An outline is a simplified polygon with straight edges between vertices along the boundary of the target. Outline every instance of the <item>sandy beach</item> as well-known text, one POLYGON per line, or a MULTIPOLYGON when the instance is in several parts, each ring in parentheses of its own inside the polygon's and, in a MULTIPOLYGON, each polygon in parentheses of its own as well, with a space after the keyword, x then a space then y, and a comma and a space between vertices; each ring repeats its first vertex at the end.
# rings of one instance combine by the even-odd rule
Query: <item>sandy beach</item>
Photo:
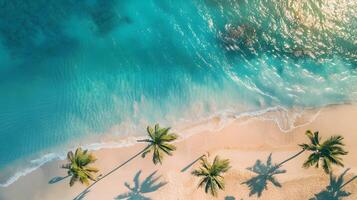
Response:
POLYGON ((204 0, 200 1, 138 0, 56 0, 50 1, 0 0, 0 200, 251 200, 357 200, 357 31, 356 24, 357 0, 270 0, 204 0), (151 150, 144 158, 141 154, 151 150))
MULTIPOLYGON (((304 153, 280 167, 287 172, 274 176, 282 187, 275 186, 269 182, 258 198, 257 190, 252 192, 244 182, 257 175, 247 169, 255 164, 258 159, 265 163, 271 153, 272 163, 279 163, 300 151, 299 143, 308 142, 304 133, 307 129, 314 131, 318 130, 324 139, 336 134, 342 135, 349 154, 344 157, 345 168, 335 167, 334 174, 338 176, 349 167, 350 169, 344 177, 345 182, 357 174, 357 105, 337 105, 313 110, 306 110, 294 123, 295 128, 283 132, 275 122, 266 117, 275 113, 266 113, 264 119, 261 115, 254 117, 241 117, 233 120, 222 128, 218 128, 222 119, 214 118, 193 126, 177 129, 179 133, 183 135, 187 132, 196 132, 190 136, 177 142, 177 149, 172 157, 165 157, 162 165, 154 165, 149 157, 143 158, 137 157, 111 175, 96 184, 82 199, 90 200, 137 199, 163 199, 167 200, 188 199, 256 199, 293 200, 310 199, 323 190, 329 185, 329 176, 325 174, 322 169, 309 168, 305 169, 301 167, 309 153, 304 153), (200 164, 196 161, 200 156, 208 154, 211 159, 216 155, 229 159, 232 167, 225 176, 226 187, 224 191, 220 191, 218 197, 214 198, 204 193, 202 188, 197 188, 198 178, 192 176, 191 171, 200 164), (203 127, 217 127, 209 131, 203 127), (149 187, 151 181, 154 181, 154 187, 149 187), (134 184, 135 176, 138 184, 134 184)), ((69 187, 69 179, 65 179, 54 184, 48 184, 51 179, 58 176, 66 176, 66 171, 59 167, 66 161, 57 161, 49 163, 5 188, 0 188, 0 200, 59 200, 72 199, 86 187, 77 182, 73 187, 69 187)), ((98 159, 95 164, 100 170, 101 175, 107 173, 116 166, 124 162, 142 150, 146 144, 138 144, 130 147, 111 149, 104 149, 93 152, 98 159)), ((342 199, 357 199, 357 180, 347 185, 342 189, 352 194, 342 199)))

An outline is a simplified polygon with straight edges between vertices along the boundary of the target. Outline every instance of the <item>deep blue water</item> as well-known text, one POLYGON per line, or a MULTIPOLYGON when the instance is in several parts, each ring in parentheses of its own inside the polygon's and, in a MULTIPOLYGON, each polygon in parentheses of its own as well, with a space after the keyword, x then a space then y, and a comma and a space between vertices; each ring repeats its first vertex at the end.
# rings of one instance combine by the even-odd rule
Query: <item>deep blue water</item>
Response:
POLYGON ((0 0, 0 171, 0 182, 4 183, 14 172, 36 164, 29 161, 35 158, 85 143, 86 138, 109 134, 122 136, 143 134, 145 125, 157 122, 170 126, 180 120, 196 120, 206 116, 228 110, 237 113, 277 106, 287 107, 316 107, 328 104, 356 101, 357 97, 357 32, 357 20, 354 13, 357 3, 347 0, 338 3, 334 1, 252 0, 195 0, 191 1, 175 0, 60 0, 0 0), (14 167, 9 174, 7 166, 15 163, 14 167))

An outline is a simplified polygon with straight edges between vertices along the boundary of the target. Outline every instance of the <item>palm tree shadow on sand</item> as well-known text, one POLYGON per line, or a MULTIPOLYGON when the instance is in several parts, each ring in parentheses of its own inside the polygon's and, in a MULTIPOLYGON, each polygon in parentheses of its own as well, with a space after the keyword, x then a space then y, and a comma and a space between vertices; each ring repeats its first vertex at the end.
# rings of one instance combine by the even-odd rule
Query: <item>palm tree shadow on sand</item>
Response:
POLYGON ((70 175, 66 175, 68 176, 58 177, 60 176, 52 178, 48 183, 51 184, 53 184, 61 181, 69 177, 70 177, 70 175))
POLYGON ((129 191, 129 192, 122 194, 121 194, 114 199, 117 200, 149 200, 151 199, 143 195, 150 193, 156 191, 160 188, 167 184, 167 182, 158 182, 161 177, 162 176, 156 177, 155 176, 157 172, 157 171, 153 172, 140 183, 140 180, 141 170, 135 174, 134 179, 133 178, 134 183, 133 187, 127 182, 123 183, 129 191))
POLYGON ((337 177, 330 173, 330 182, 328 186, 323 190, 315 195, 316 196, 310 199, 311 200, 341 200, 341 199, 350 195, 351 195, 351 193, 343 190, 343 187, 350 183, 355 179, 357 178, 357 176, 355 176, 348 181, 344 183, 344 177, 348 171, 350 169, 346 169, 341 175, 337 177))
MULTIPOLYGON (((223 199, 226 200, 236 200, 236 198, 233 196, 227 196, 223 199)), ((239 200, 244 200, 242 198, 239 200)), ((238 200, 239 199, 237 199, 237 200, 238 200)))
POLYGON ((278 187, 282 187, 282 185, 276 180, 274 176, 278 174, 282 174, 287 172, 286 171, 278 168, 282 165, 276 164, 272 164, 272 154, 270 154, 265 164, 261 160, 257 160, 254 166, 247 168, 248 170, 253 172, 257 174, 257 175, 246 181, 241 184, 245 184, 249 187, 250 191, 249 196, 255 195, 256 193, 259 198, 261 196, 263 191, 267 189, 268 182, 271 182, 274 186, 278 187))
POLYGON ((90 192, 90 190, 88 190, 86 191, 82 193, 80 193, 82 194, 78 196, 74 199, 72 200, 84 200, 86 196, 86 194, 90 192))

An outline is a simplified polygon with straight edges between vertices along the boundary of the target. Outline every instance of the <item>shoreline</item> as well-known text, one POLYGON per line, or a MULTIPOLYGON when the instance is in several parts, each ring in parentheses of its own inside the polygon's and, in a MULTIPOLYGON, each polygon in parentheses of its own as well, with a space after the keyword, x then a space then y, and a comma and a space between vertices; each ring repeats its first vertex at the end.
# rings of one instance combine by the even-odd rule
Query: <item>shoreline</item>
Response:
MULTIPOLYGON (((322 117, 319 112, 312 122, 306 123, 296 127, 284 133, 276 123, 262 118, 261 115, 251 116, 242 116, 238 118, 234 118, 231 123, 229 123, 219 129, 208 131, 200 128, 205 127, 219 127, 221 119, 211 118, 203 122, 193 123, 196 125, 185 127, 189 130, 194 130, 195 133, 189 135, 176 142, 176 145, 183 146, 184 152, 180 152, 178 160, 183 160, 186 156, 191 157, 199 156, 206 149, 214 154, 221 152, 228 155, 230 150, 245 157, 248 153, 256 156, 257 153, 266 155, 269 151, 274 153, 273 158, 275 161, 275 154, 283 155, 291 154, 296 147, 290 145, 292 141, 304 139, 301 134, 296 135, 296 131, 317 122, 322 117), (251 128, 252 124, 263 126, 267 133, 259 134, 255 133, 249 136, 239 133, 245 142, 233 141, 236 135, 226 131, 228 130, 239 130, 241 126, 247 126, 251 128), (216 144, 208 139, 213 139, 212 134, 216 135, 220 133, 219 144, 216 144), (202 134, 208 134, 201 142, 197 140, 202 134), (200 143, 204 143, 199 147, 195 147, 200 143), (191 142, 192 139, 196 142, 191 142), (201 150, 196 149, 201 147, 201 150)), ((56 160, 47 163, 25 176, 20 177, 18 181, 5 188, 0 188, 0 194, 3 193, 6 195, 15 195, 10 191, 24 187, 31 177, 37 177, 45 171, 47 175, 52 174, 52 176, 63 174, 65 171, 59 168, 60 164, 64 160, 56 160)), ((116 148, 105 148, 94 151, 98 159, 98 163, 101 167, 103 175, 108 169, 115 167, 114 161, 118 160, 112 152, 127 152, 127 155, 122 157, 129 158, 131 153, 142 147, 142 144, 135 144, 131 146, 116 148), (112 165, 99 161, 103 157, 110 157, 112 165)), ((317 109, 325 113, 348 108, 346 112, 352 112, 352 116, 357 116, 357 104, 344 104, 340 105, 332 105, 317 109)), ((43 188, 42 195, 47 192, 51 194, 54 185, 48 185, 48 181, 51 177, 44 175, 41 179, 43 185, 37 189, 43 188), (48 179, 45 185, 44 179, 48 179)), ((84 188, 78 184, 72 189, 66 184, 60 183, 60 189, 67 191, 69 196, 73 195, 73 191, 79 191, 84 188)), ((151 167, 160 170, 160 166, 152 166, 149 159, 142 159, 145 168, 151 167)), ((299 123, 303 122, 307 116, 299 116, 296 121, 299 123)), ((175 152, 174 156, 167 158, 167 160, 175 160, 175 152)), ((356 174, 356 168, 353 168, 349 171, 356 174)), ((355 167, 357 166, 356 160, 352 160, 355 167)), ((326 124, 320 129, 328 129, 326 124)), ((351 125, 354 130, 357 130, 357 126, 351 125)), ((144 166, 140 165, 129 164, 132 166, 144 166)), ((250 165, 239 168, 242 170, 250 165)), ((300 173, 302 173, 301 170, 293 169, 300 173)), ((202 195, 200 190, 195 191, 202 195)), ((47 197, 41 196, 42 200, 47 197)), ((166 165, 166 158, 163 165, 166 165)), ((190 186, 196 190, 196 187, 190 186)), ((316 108, 312 113, 316 112, 316 108)), ((323 135, 324 139, 327 136, 323 135)), ((17 199, 23 199, 20 197, 17 199)), ((299 176, 304 177, 300 174, 299 176)))
MULTIPOLYGON (((218 112, 206 117, 190 123, 188 121, 190 120, 183 120, 178 126, 181 128, 173 127, 173 128, 180 136, 176 142, 187 139, 190 137, 203 131, 218 131, 236 120, 243 118, 252 118, 261 117, 266 114, 272 112, 278 112, 282 111, 287 113, 291 111, 281 106, 275 106, 262 109, 235 113, 235 112, 227 110, 218 112), (215 124, 211 122, 218 121, 222 124, 212 126, 207 129, 207 124, 215 124)), ((125 148, 137 145, 137 139, 142 139, 146 136, 120 136, 110 135, 109 138, 106 134, 93 137, 91 137, 86 141, 79 145, 83 148, 92 151, 97 151, 103 149, 125 148), (92 141, 100 141, 98 142, 90 142, 92 141)), ((66 159, 67 152, 75 150, 78 146, 69 145, 74 146, 60 152, 54 152, 46 153, 34 159, 30 159, 28 164, 35 163, 35 166, 30 166, 15 172, 14 174, 5 181, 0 183, 0 188, 5 188, 16 182, 21 178, 35 171, 50 162, 62 161, 66 159)), ((343 103, 339 104, 330 104, 315 108, 303 108, 297 109, 303 112, 313 110, 318 110, 332 106, 347 105, 353 105, 353 103, 343 103)), ((287 131, 281 128, 278 121, 271 120, 278 125, 279 129, 283 132, 288 132, 297 127, 291 126, 287 131)), ((17 164, 17 161, 13 162, 17 164)), ((5 167, 5 170, 9 167, 5 167)))

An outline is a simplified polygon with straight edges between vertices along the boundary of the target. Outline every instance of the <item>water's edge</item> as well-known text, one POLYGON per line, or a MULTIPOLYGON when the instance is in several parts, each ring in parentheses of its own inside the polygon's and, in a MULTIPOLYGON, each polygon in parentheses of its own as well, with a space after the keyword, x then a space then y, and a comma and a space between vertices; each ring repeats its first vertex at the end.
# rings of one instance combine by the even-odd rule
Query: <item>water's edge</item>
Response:
MULTIPOLYGON (((306 108, 300 109, 300 112, 295 112, 293 116, 285 116, 293 118, 287 120, 290 121, 290 127, 283 127, 282 122, 277 118, 271 118, 264 116, 265 114, 283 112, 287 113, 292 111, 279 106, 275 107, 270 107, 265 109, 247 112, 237 113, 235 114, 229 111, 225 111, 211 115, 204 119, 199 120, 195 122, 181 127, 182 128, 173 127, 173 130, 180 135, 180 139, 176 142, 187 139, 193 135, 207 131, 217 131, 222 129, 238 119, 245 117, 249 120, 253 118, 257 118, 263 120, 269 120, 276 124, 282 132, 287 133, 296 128, 307 125, 314 121, 320 113, 321 109, 335 106, 346 105, 355 105, 351 101, 338 104, 330 104, 314 108, 306 108), (305 111, 310 111, 312 110, 316 111, 308 122, 295 126, 294 121, 305 111), (220 120, 219 124, 214 126, 207 126, 205 125, 214 118, 219 118, 220 120)), ((73 147, 64 151, 48 153, 41 157, 30 161, 34 166, 26 168, 23 170, 17 172, 3 183, 0 183, 0 187, 8 187, 19 179, 35 171, 47 163, 66 159, 66 153, 70 150, 76 149, 73 147)), ((142 139, 144 137, 129 137, 126 138, 119 141, 110 141, 91 143, 82 146, 83 148, 93 151, 102 149, 123 148, 136 145, 138 139, 142 139)))

